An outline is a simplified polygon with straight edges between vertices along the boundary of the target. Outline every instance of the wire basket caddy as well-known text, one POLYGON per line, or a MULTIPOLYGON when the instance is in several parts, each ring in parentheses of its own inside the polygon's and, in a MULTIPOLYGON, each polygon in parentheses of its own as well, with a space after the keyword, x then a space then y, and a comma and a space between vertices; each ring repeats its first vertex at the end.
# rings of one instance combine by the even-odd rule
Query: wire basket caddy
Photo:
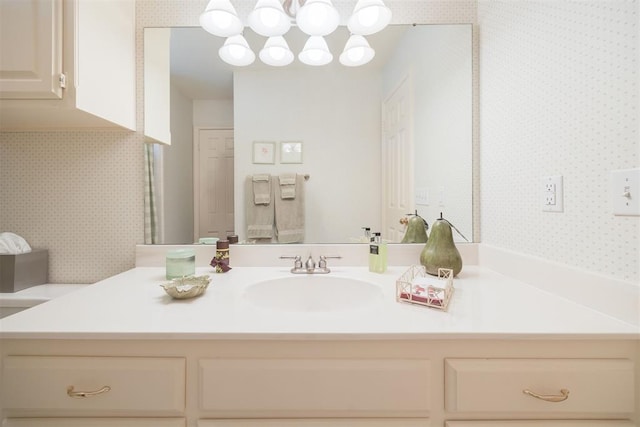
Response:
POLYGON ((437 279, 433 276, 428 275, 424 266, 420 265, 412 265, 396 282, 396 301, 421 305, 446 311, 452 296, 454 290, 453 281, 453 270, 449 269, 439 268, 437 279), (421 278, 429 278, 433 279, 430 284, 420 284, 421 278))

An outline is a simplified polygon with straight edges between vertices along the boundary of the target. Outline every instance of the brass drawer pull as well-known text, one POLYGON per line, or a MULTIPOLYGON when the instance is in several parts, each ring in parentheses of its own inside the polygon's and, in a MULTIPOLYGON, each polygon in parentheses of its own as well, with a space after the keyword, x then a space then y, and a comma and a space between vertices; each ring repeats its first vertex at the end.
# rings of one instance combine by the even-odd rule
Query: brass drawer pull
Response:
POLYGON ((74 391, 74 386, 69 386, 67 389, 67 393, 69 397, 76 398, 86 398, 96 396, 107 392, 111 390, 111 387, 105 386, 98 390, 94 391, 74 391))
POLYGON ((567 400, 569 395, 569 390, 565 389, 560 390, 561 395, 541 395, 531 391, 526 388, 523 393, 538 399, 543 400, 549 402, 561 402, 567 400))

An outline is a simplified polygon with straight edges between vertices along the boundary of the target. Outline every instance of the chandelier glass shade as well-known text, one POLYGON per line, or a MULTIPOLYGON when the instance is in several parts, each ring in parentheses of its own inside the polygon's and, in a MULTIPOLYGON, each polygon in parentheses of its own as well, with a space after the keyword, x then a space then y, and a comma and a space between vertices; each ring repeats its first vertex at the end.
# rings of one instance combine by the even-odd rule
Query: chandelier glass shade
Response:
POLYGON ((200 15, 199 20, 200 24, 207 32, 220 37, 228 37, 241 34, 243 30, 243 24, 238 15, 230 0, 211 0, 208 4, 204 12, 200 15))
POLYGON ((375 51, 370 46, 366 39, 363 36, 354 34, 350 36, 342 53, 339 58, 340 63, 346 66, 353 67, 364 65, 372 60, 375 55, 375 51))
POLYGON ((291 26, 291 18, 285 12, 282 6, 278 0, 258 0, 254 10, 248 15, 248 23, 251 29, 258 34, 266 37, 281 36, 288 32, 291 26))
MULTIPOLYGON (((248 25, 255 33, 268 38, 263 48, 259 53, 260 61, 273 66, 282 66, 290 64, 295 56, 283 37, 295 23, 303 33, 310 36, 297 58, 304 64, 317 66, 329 64, 334 59, 323 37, 335 31, 340 23, 340 15, 330 0, 285 0, 286 10, 280 0, 257 0, 256 5, 247 18, 248 25)), ((242 35, 245 26, 229 0, 210 0, 205 10, 200 16, 200 24, 207 32, 227 39, 219 52, 220 57, 227 63, 237 66, 245 66, 254 62, 255 55, 242 35)), ((366 64, 374 58, 375 52, 364 37, 380 31, 391 22, 391 10, 383 4, 383 0, 358 0, 352 15, 347 22, 351 35, 340 57, 340 63, 346 66, 353 67, 366 64)))
POLYGON ((304 64, 315 66, 320 66, 328 64, 333 60, 333 56, 329 50, 326 42, 322 36, 310 36, 301 52, 299 53, 298 58, 304 64))
POLYGON ((245 38, 241 35, 235 35, 228 38, 227 39, 224 44, 219 50, 219 55, 222 60, 231 65, 240 66, 247 66, 254 62, 255 58, 255 54, 250 48, 245 38))
POLYGON ((285 66, 291 63, 294 59, 294 55, 283 36, 274 36, 267 39, 264 48, 260 51, 259 56, 262 62, 268 65, 275 66, 285 66))
POLYGON ((359 0, 356 5, 353 13, 348 22, 348 28, 351 33, 357 35, 369 35, 380 31, 390 23, 391 19, 391 10, 385 6, 382 0, 359 0))
POLYGON ((307 0, 297 13, 296 18, 296 22, 301 31, 310 36, 324 36, 329 34, 336 30, 340 22, 340 17, 338 12, 333 5, 330 0, 307 0))

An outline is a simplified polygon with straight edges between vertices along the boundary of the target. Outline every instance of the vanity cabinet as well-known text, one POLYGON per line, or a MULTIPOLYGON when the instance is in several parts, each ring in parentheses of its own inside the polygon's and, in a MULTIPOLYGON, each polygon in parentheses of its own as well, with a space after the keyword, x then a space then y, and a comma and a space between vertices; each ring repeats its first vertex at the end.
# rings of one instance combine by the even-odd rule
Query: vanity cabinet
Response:
POLYGON ((135 2, 128 0, 96 1, 87 0, 8 0, 0 2, 0 22, 2 58, 0 62, 0 130, 13 131, 88 128, 123 128, 135 131, 135 96, 135 2))
POLYGON ((285 339, 250 339, 217 337, 204 339, 93 340, 19 339, 3 340, 0 352, 2 363, 0 382, 0 418, 7 427, 73 427, 77 426, 162 427, 545 427, 632 427, 640 420, 638 403, 640 347, 635 340, 488 340, 385 339, 323 340, 315 338, 285 339), (541 395, 556 395, 558 387, 570 390, 567 400, 551 403, 523 393, 524 388, 541 395), (111 390, 81 399, 68 396, 69 386, 75 391, 97 392, 107 385, 111 390))

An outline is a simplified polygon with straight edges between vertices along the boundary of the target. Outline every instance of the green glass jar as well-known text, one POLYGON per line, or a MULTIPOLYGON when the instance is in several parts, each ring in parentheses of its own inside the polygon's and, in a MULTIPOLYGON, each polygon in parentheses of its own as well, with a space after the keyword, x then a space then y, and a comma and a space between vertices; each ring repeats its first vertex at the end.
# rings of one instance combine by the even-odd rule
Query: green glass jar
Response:
POLYGON ((169 280, 186 276, 195 275, 195 249, 172 249, 167 252, 166 257, 166 278, 169 280))

